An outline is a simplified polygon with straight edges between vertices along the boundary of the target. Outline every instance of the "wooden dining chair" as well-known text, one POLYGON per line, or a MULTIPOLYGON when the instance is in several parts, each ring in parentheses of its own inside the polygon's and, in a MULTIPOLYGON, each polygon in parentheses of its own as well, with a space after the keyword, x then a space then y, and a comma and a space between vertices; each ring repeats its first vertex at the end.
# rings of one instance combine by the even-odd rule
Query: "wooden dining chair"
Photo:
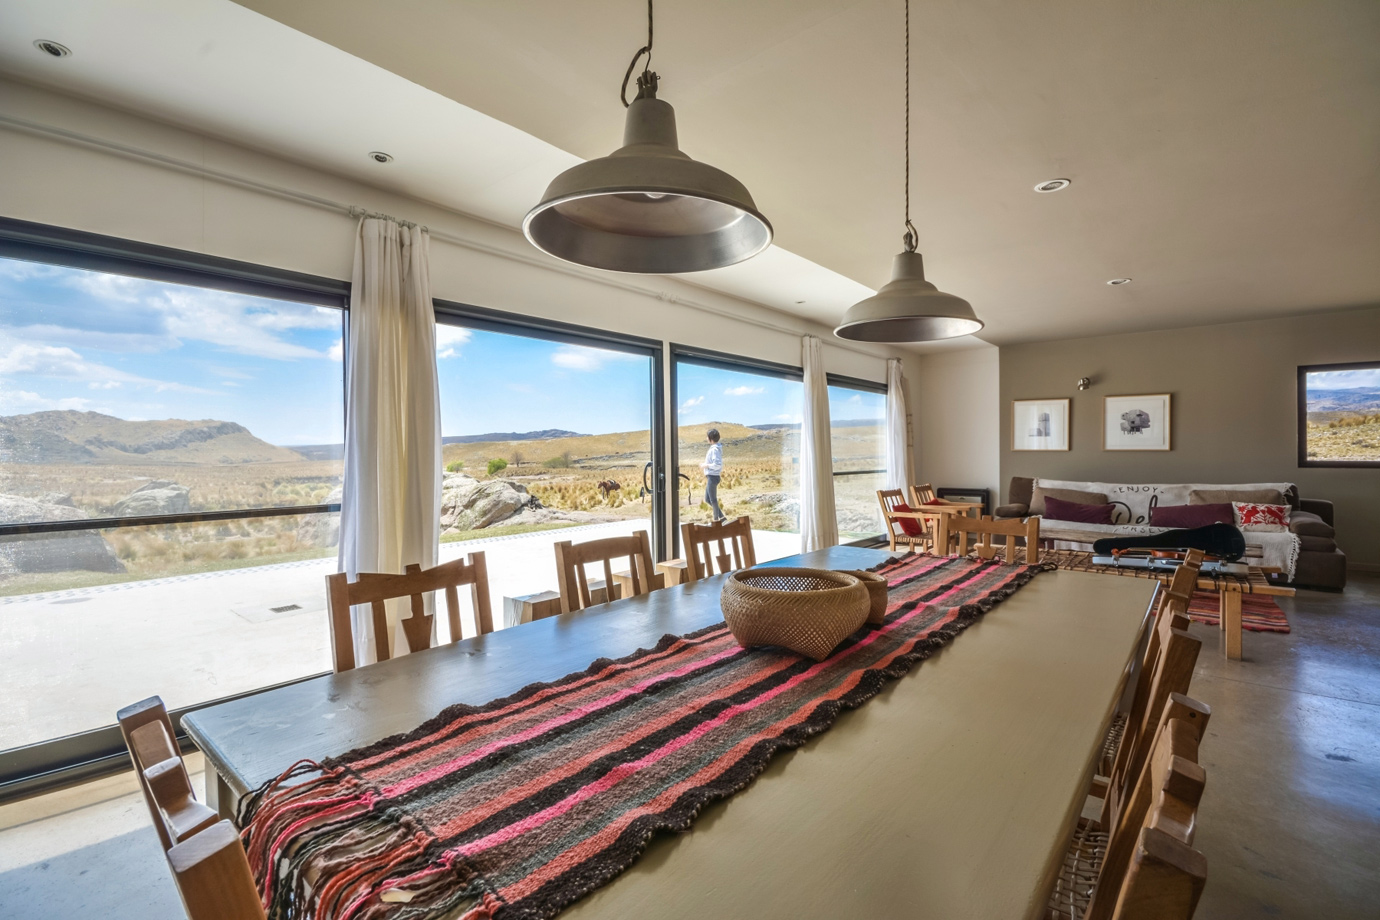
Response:
POLYGON ((612 601, 624 596, 638 596, 656 589, 662 582, 653 564, 647 531, 640 530, 629 536, 600 539, 577 544, 564 540, 554 545, 562 613, 588 608, 596 602, 585 569, 586 564, 602 563, 604 588, 607 601, 612 601), (628 568, 624 573, 614 573, 612 560, 627 558, 628 568))
POLYGON ((410 596, 410 615, 400 621, 410 651, 431 648, 435 616, 426 614, 424 595, 439 590, 445 594, 451 641, 463 638, 458 590, 463 585, 469 585, 477 632, 481 635, 492 632, 493 626, 485 557, 482 551, 424 570, 415 564, 407 565, 403 574, 360 573, 356 581, 350 582, 346 573, 329 574, 326 579, 334 670, 339 673, 356 667, 351 606, 370 605, 377 661, 387 661, 393 654, 385 601, 410 596))
POLYGON ((691 583, 715 574, 715 563, 720 574, 757 565, 750 516, 741 516, 731 521, 719 521, 706 524, 686 523, 681 526, 682 545, 686 563, 685 582, 691 583))
POLYGON ((189 920, 264 920, 265 915, 240 836, 229 820, 221 820, 171 848, 167 853, 167 858, 189 920))
POLYGON ((161 698, 154 696, 118 710, 117 719, 154 826, 165 853, 180 842, 216 823, 218 816, 211 808, 197 801, 175 737, 173 727, 161 698))
POLYGON ((957 537, 957 555, 968 556, 970 535, 976 538, 971 548, 973 553, 982 559, 993 559, 999 552, 994 537, 1004 537, 1004 562, 1014 564, 1017 554, 1017 538, 1024 538, 1024 564, 1036 564, 1039 560, 1039 516, 1032 516, 1023 521, 1019 519, 995 519, 990 516, 972 518, 965 515, 950 515, 936 523, 936 540, 939 545, 948 545, 948 538, 957 537))
POLYGON ((910 485, 908 489, 912 507, 918 507, 927 503, 935 502, 938 500, 934 487, 929 483, 910 485))
POLYGON ((894 552, 900 547, 916 552, 937 552, 935 538, 938 522, 949 512, 923 509, 907 503, 904 495, 900 489, 877 490, 877 496, 886 525, 890 551, 894 552))
MULTIPOLYGON (((1181 718, 1168 712, 1156 735, 1151 763, 1115 826, 1105 827, 1081 818, 1049 899, 1047 917, 1066 920, 1187 920, 1191 917, 1206 874, 1202 858, 1189 855, 1196 825, 1196 811, 1207 777, 1198 763, 1198 751, 1207 721, 1181 718), (1176 841, 1179 846, 1167 845, 1165 839, 1176 841)), ((1195 712, 1202 704, 1180 697, 1186 711, 1195 712)))

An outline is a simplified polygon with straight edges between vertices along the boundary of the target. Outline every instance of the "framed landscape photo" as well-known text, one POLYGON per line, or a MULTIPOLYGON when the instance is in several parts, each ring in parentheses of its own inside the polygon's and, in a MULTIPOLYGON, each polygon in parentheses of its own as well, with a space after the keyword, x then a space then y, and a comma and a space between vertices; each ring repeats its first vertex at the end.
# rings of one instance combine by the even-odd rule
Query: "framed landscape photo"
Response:
POLYGON ((1380 467, 1380 361, 1360 363, 1298 366, 1298 455, 1300 467, 1380 467))
POLYGON ((1104 397, 1104 450, 1170 450, 1171 394, 1151 394, 1145 395, 1104 397))
POLYGON ((1012 400, 1012 450, 1023 451, 1066 451, 1070 449, 1069 425, 1070 417, 1070 399, 1012 400))

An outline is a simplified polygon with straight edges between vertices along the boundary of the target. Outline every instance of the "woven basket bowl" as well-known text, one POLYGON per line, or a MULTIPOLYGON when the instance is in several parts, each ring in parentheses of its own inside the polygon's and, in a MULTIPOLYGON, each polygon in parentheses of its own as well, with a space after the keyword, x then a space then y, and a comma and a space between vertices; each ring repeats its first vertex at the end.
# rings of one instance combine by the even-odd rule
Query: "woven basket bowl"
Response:
POLYGON ((862 581, 868 589, 870 597, 870 608, 866 621, 870 624, 883 624, 886 615, 889 597, 887 580, 882 576, 875 573, 859 570, 846 570, 845 574, 852 575, 862 581))
POLYGON ((757 568, 736 571, 726 580, 721 597, 721 606, 727 626, 743 647, 768 645, 781 646, 818 661, 822 660, 866 621, 872 603, 866 585, 852 574, 804 568, 757 568))

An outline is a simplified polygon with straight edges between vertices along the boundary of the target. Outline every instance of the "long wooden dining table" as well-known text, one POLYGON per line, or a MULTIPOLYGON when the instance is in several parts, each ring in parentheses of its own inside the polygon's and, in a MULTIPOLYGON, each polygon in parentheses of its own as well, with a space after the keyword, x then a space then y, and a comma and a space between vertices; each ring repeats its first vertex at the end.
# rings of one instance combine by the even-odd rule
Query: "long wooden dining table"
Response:
MULTIPOLYGON (((689 833, 658 838, 630 869, 566 910, 561 917, 702 920, 706 917, 823 918, 853 917, 1034 918, 1041 916, 1150 610, 1154 582, 1070 571, 1047 571, 990 611, 953 642, 801 748, 778 756, 749 789, 705 809, 689 833)), ((207 707, 184 716, 181 724, 206 757, 208 796, 227 815, 237 799, 303 758, 323 759, 416 727, 453 703, 483 704, 537 681, 557 679, 602 657, 614 658, 722 620, 719 601, 724 576, 717 576, 207 707)), ((887 551, 836 547, 768 563, 836 569, 867 568, 892 556, 887 551)))

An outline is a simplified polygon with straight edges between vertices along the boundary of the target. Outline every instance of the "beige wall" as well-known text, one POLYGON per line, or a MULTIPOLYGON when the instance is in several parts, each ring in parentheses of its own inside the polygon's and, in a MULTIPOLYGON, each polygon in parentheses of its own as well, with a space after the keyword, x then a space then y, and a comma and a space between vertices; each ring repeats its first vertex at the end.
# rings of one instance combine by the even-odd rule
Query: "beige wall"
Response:
POLYGON ((942 351, 914 358, 907 363, 916 450, 916 479, 939 487, 990 488, 994 506, 997 502, 1000 479, 998 416, 999 396, 999 352, 996 347, 984 344, 974 348, 942 351))
POLYGON ((1003 494, 1012 475, 1122 482, 1213 482, 1296 481, 1304 497, 1332 500, 1336 506, 1337 540, 1351 564, 1380 568, 1380 469, 1299 468, 1297 464, 1296 367, 1300 365, 1380 360, 1380 307, 1298 317, 1019 345, 1000 349, 1000 462, 1003 494), (1171 452, 1103 452, 1102 447, 1103 396, 1171 392, 1171 452), (1071 397, 1071 450, 1067 452, 1013 452, 1009 449, 1012 399, 1071 397), (1075 382, 1085 375, 1093 380, 1090 390, 1079 392, 1075 382))
POLYGON ((356 218, 291 197, 304 194, 416 221, 460 242, 433 237, 431 248, 432 291, 439 298, 799 366, 801 334, 819 335, 828 371, 884 383, 886 358, 910 353, 880 346, 845 347, 823 326, 669 277, 614 275, 569 266, 536 252, 517 231, 223 141, 15 81, 0 79, 0 115, 53 128, 34 132, 0 120, 0 215, 346 280, 350 278, 356 218), (288 190, 285 196, 110 149, 114 144, 288 190))

